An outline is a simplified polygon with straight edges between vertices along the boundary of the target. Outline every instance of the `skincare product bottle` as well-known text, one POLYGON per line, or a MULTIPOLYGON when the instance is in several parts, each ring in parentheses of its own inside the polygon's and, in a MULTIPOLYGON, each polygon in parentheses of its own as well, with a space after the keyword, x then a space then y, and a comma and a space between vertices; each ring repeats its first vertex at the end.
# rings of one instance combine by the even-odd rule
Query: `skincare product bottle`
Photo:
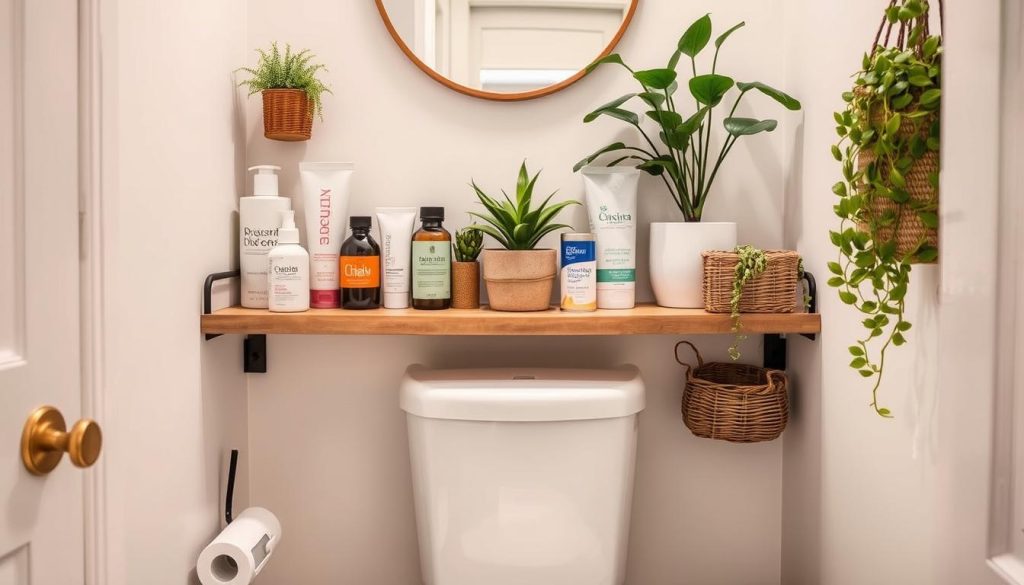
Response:
POLYGON ((339 252, 345 232, 345 224, 354 164, 346 162, 301 162, 299 166, 305 214, 307 243, 311 261, 310 275, 311 279, 310 295, 312 308, 335 308, 339 306, 339 252))
POLYGON ((383 307, 390 309, 404 309, 409 307, 410 279, 410 244, 418 209, 414 207, 377 207, 376 212, 382 250, 382 287, 383 307))
POLYGON ((589 166, 582 169, 590 227, 596 241, 596 253, 597 309, 629 309, 635 307, 635 278, 637 191, 640 171, 634 168, 589 166))
POLYGON ((422 226, 412 236, 412 305, 414 309, 434 310, 451 308, 451 234, 443 228, 444 207, 421 207, 420 214, 422 226))
POLYGON ((258 165, 247 169, 256 172, 253 179, 253 196, 240 198, 239 219, 241 290, 241 305, 247 308, 268 308, 268 263, 267 254, 278 242, 278 229, 281 224, 281 212, 292 209, 290 199, 279 196, 277 172, 281 167, 269 165, 258 165))
POLYGON ((301 312, 309 309, 309 255, 299 244, 299 233, 294 221, 294 210, 281 211, 281 221, 278 233, 278 244, 268 253, 269 295, 269 310, 273 312, 301 312))
POLYGON ((352 235, 342 243, 340 253, 339 270, 342 307, 346 309, 371 309, 380 307, 381 288, 380 267, 380 248, 370 234, 372 221, 370 216, 354 216, 349 219, 352 235))

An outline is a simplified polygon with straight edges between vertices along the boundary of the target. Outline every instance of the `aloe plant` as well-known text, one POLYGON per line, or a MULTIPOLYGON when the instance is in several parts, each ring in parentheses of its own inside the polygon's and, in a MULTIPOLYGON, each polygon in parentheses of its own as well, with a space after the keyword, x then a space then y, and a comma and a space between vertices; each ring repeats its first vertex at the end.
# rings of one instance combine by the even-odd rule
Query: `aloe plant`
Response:
POLYGON ((766 95, 789 110, 800 110, 800 102, 786 93, 760 82, 736 82, 733 78, 717 73, 719 52, 726 39, 746 23, 740 22, 717 37, 710 73, 698 75, 696 58, 711 40, 712 23, 709 15, 705 15, 692 24, 682 35, 666 67, 637 71, 626 64, 618 54, 611 54, 596 61, 587 68, 588 73, 603 64, 616 64, 626 69, 639 84, 641 91, 627 94, 605 104, 583 117, 587 124, 605 116, 620 120, 639 130, 646 146, 632 146, 617 141, 584 158, 574 168, 574 172, 612 152, 618 157, 607 164, 612 166, 629 161, 639 161, 637 168, 661 179, 686 221, 700 221, 711 188, 727 155, 741 137, 772 131, 777 127, 777 120, 737 117, 737 108, 751 90, 766 95), (734 87, 739 91, 728 114, 722 121, 726 136, 716 154, 712 151, 714 110, 734 87), (688 58, 692 75, 687 86, 696 111, 680 113, 682 107, 688 100, 680 98, 677 105, 677 65, 684 56, 688 58), (655 122, 661 147, 652 139, 641 123, 641 115, 622 106, 635 98, 639 99, 649 108, 644 114, 655 122))
POLYGON ((482 250, 483 232, 474 228, 472 225, 455 232, 455 241, 453 245, 456 261, 461 262, 472 262, 476 260, 482 250))
POLYGON ((268 51, 256 49, 260 57, 256 68, 243 67, 238 70, 248 73, 251 77, 238 83, 247 87, 250 96, 268 89, 303 89, 313 104, 313 111, 322 119, 322 93, 333 93, 318 77, 318 73, 328 71, 324 65, 310 63, 315 57, 307 48, 293 53, 290 45, 286 45, 285 53, 282 55, 275 41, 268 51))
POLYGON ((503 189, 503 200, 490 197, 472 180, 471 185, 487 213, 470 212, 471 215, 485 221, 487 224, 475 224, 466 228, 481 232, 491 236, 503 247, 509 250, 533 250, 544 236, 560 229, 572 229, 569 225, 552 223, 556 216, 569 205, 579 205, 579 201, 569 200, 548 205, 557 191, 552 193, 537 207, 533 207, 533 191, 540 172, 530 178, 525 160, 520 168, 517 180, 514 202, 503 189))

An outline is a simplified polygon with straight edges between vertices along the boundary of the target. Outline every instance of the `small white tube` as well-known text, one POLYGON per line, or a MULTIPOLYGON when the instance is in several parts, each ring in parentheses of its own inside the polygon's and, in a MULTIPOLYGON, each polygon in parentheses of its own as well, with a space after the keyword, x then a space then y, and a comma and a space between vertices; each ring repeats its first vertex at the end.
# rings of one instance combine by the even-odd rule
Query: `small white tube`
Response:
POLYGON ((416 207, 377 207, 376 212, 379 228, 383 271, 382 294, 384 307, 388 309, 400 309, 409 307, 410 281, 410 256, 411 242, 417 211, 416 207))
POLYGON ((582 169, 590 228, 596 239, 597 257, 597 304, 599 309, 626 309, 635 307, 636 198, 640 172, 636 168, 606 167, 589 166, 582 169))
POLYGON ((339 258, 342 241, 344 237, 347 211, 350 195, 350 186, 355 164, 343 162, 303 162, 299 164, 306 224, 307 246, 310 259, 310 307, 315 308, 332 308, 340 306, 339 274, 339 258))

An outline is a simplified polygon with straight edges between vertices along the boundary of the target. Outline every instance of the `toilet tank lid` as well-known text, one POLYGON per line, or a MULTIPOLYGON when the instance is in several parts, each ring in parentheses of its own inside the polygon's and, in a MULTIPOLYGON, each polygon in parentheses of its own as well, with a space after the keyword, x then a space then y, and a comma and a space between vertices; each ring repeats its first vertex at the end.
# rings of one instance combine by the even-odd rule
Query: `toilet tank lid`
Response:
POLYGON ((558 421, 615 418, 629 416, 643 410, 645 403, 644 385, 638 369, 630 365, 604 370, 578 369, 510 368, 447 370, 434 370, 418 365, 409 367, 401 384, 400 404, 403 411, 420 417, 455 420, 500 421, 558 421))

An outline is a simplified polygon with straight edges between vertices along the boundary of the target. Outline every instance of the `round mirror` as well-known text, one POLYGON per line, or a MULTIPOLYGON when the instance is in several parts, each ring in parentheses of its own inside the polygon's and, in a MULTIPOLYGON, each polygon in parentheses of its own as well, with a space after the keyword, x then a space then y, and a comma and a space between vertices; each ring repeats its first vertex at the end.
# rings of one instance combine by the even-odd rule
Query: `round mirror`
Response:
POLYGON ((582 77, 586 66, 611 52, 626 29, 636 9, 638 0, 375 0, 389 31, 402 50, 418 67, 440 83, 468 95, 495 100, 523 100, 547 95, 568 86, 582 77))

